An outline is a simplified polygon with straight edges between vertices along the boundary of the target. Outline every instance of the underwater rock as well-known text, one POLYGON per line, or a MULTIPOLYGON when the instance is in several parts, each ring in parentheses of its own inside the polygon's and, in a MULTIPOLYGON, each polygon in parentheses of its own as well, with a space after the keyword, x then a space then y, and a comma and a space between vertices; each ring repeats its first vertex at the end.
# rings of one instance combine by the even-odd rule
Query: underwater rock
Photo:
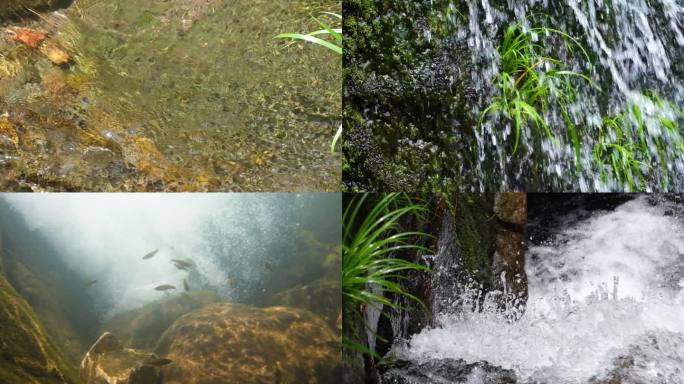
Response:
POLYGON ((67 6, 72 1, 68 0, 3 0, 0 4, 0 22, 8 19, 12 19, 33 14, 29 9, 40 10, 67 6))
POLYGON ((492 365, 487 362, 468 363, 460 359, 444 359, 440 360, 433 360, 420 364, 409 361, 399 361, 390 369, 382 375, 381 384, 412 384, 465 383, 492 384, 514 384, 518 382, 515 373, 511 370, 505 369, 492 365))
POLYGON ((105 332, 93 345, 82 360, 80 375, 85 384, 155 384, 160 381, 161 371, 159 367, 145 363, 152 357, 149 353, 145 353, 123 347, 119 340, 111 333, 105 332))
POLYGON ((189 312, 203 307, 209 304, 221 301, 219 297, 213 293, 205 291, 195 291, 181 294, 160 300, 146 305, 140 308, 115 316, 103 326, 102 331, 114 333, 126 345, 140 349, 151 349, 155 347, 159 339, 166 329, 170 327, 176 319, 189 312))
POLYGON ((258 308, 242 304, 216 303, 190 313, 180 318, 164 333, 156 351, 158 355, 170 358, 174 363, 164 368, 164 384, 256 383, 321 383, 336 382, 340 375, 340 345, 339 336, 332 332, 322 319, 307 310, 282 307, 258 308))
POLYGON ((309 310, 323 317, 331 328, 341 330, 336 327, 337 318, 341 312, 342 300, 340 293, 341 287, 340 283, 322 280, 320 280, 309 285, 305 285, 292 288, 274 295, 268 305, 273 306, 282 306, 305 309, 309 310))
POLYGON ((76 374, 66 362, 61 352, 48 336, 38 318, 26 301, 20 297, 4 276, 0 275, 0 383, 41 383, 48 384, 77 383, 76 374))

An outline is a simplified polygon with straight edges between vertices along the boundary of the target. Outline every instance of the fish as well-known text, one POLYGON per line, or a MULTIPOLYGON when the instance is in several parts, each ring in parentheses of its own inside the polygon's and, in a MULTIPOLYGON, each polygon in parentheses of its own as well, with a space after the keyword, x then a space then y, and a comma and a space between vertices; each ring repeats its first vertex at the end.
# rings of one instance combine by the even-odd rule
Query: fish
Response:
POLYGON ((162 366, 167 365, 173 362, 171 359, 165 358, 158 358, 154 357, 148 359, 143 362, 144 365, 147 365, 159 367, 162 366))
POLYGON ((180 269, 193 268, 193 266, 194 266, 192 262, 186 261, 179 259, 171 259, 171 260, 175 265, 176 263, 176 267, 180 269))
POLYGON ((185 291, 187 292, 191 291, 190 290, 189 286, 186 280, 184 278, 183 282, 185 291))
POLYGON ((174 263, 174 266, 178 269, 182 270, 186 270, 186 271, 191 269, 192 268, 182 264, 174 263))
POLYGON ((164 291, 174 289, 175 291, 176 287, 174 285, 168 284, 164 284, 156 287, 153 289, 160 291, 164 291))
POLYGON ((269 271, 273 271, 274 269, 274 267, 272 263, 267 261, 265 262, 264 263, 264 267, 269 271))
POLYGON ((144 260, 152 258, 159 250, 160 249, 156 249, 156 250, 150 252, 145 255, 144 255, 142 259, 144 260))
POLYGON ((94 285, 99 281, 95 279, 96 280, 93 280, 89 281, 84 284, 87 287, 89 287, 94 285))

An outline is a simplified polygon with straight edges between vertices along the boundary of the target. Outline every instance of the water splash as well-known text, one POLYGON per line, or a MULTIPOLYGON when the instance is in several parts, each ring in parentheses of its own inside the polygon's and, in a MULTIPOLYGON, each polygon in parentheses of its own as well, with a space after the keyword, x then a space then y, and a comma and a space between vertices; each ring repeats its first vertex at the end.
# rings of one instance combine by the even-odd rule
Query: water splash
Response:
POLYGON ((671 215, 671 211, 663 205, 650 206, 644 197, 621 206, 612 212, 595 214, 587 220, 572 224, 549 241, 530 247, 527 257, 530 296, 525 314, 515 323, 488 298, 479 306, 479 289, 466 290, 463 296, 470 297, 475 310, 438 315, 438 327, 424 330, 412 338, 403 353, 418 361, 442 358, 461 358, 470 362, 485 361, 515 370, 521 380, 536 380, 543 383, 585 383, 593 377, 608 377, 622 358, 630 361, 630 377, 639 378, 648 383, 684 384, 681 365, 684 360, 684 270, 684 235, 681 218, 671 215))

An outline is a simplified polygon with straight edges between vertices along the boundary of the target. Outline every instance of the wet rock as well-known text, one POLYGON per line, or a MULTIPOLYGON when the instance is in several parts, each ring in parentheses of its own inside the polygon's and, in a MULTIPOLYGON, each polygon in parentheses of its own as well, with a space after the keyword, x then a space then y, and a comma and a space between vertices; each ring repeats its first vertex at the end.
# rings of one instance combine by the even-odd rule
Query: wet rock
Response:
POLYGON ((221 301, 218 296, 210 292, 196 291, 178 295, 151 303, 137 309, 115 316, 103 326, 102 331, 114 333, 126 345, 140 349, 153 349, 161 336, 174 322, 183 315, 207 305, 221 301))
POLYGON ((323 317, 327 324, 333 329, 342 330, 336 326, 338 316, 341 314, 342 298, 340 294, 341 286, 339 282, 320 280, 311 284, 295 287, 279 293, 273 296, 269 304, 272 306, 284 306, 309 310, 323 317))
POLYGON ((161 368, 145 364, 150 359, 151 354, 137 351, 132 349, 124 348, 121 343, 113 334, 105 332, 93 345, 84 358, 81 364, 80 376, 85 384, 155 384, 160 381, 161 373, 161 368))
POLYGON ((58 346, 51 341, 39 319, 26 301, 17 293, 4 276, 0 275, 0 383, 43 383, 48 384, 77 383, 76 373, 67 364, 58 346))
POLYGON ((175 362, 164 369, 164 384, 255 383, 336 383, 340 373, 340 339, 319 317, 308 311, 283 307, 259 308, 239 304, 217 303, 192 312, 180 318, 164 334, 155 352, 170 359, 175 362))
POLYGON ((525 226, 527 219, 527 198, 525 193, 499 193, 495 195, 494 211, 500 225, 496 235, 496 250, 494 254, 492 265, 492 286, 497 292, 497 300, 502 308, 508 310, 513 319, 523 314, 528 295, 527 276, 524 268, 525 264, 524 252, 525 226))
POLYGON ((509 223, 519 225, 524 225, 527 221, 527 197, 526 193, 520 193, 513 192, 509 193, 496 193, 495 200, 494 210, 499 220, 509 223))
POLYGON ((515 373, 511 370, 504 369, 486 362, 468 363, 460 359, 443 359, 441 360, 434 360, 424 363, 419 363, 408 361, 401 361, 382 375, 381 384, 430 384, 455 383, 502 384, 514 384, 518 382, 515 373))

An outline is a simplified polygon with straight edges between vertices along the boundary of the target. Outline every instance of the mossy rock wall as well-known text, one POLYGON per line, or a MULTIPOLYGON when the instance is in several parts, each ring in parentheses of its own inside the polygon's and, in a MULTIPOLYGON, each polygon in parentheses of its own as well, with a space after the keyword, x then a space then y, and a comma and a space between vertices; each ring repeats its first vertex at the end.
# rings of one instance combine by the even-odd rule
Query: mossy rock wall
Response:
POLYGON ((0 382, 7 383, 46 384, 79 383, 76 372, 67 362, 57 346, 50 338, 31 307, 14 289, 4 276, 0 275, 0 382))

